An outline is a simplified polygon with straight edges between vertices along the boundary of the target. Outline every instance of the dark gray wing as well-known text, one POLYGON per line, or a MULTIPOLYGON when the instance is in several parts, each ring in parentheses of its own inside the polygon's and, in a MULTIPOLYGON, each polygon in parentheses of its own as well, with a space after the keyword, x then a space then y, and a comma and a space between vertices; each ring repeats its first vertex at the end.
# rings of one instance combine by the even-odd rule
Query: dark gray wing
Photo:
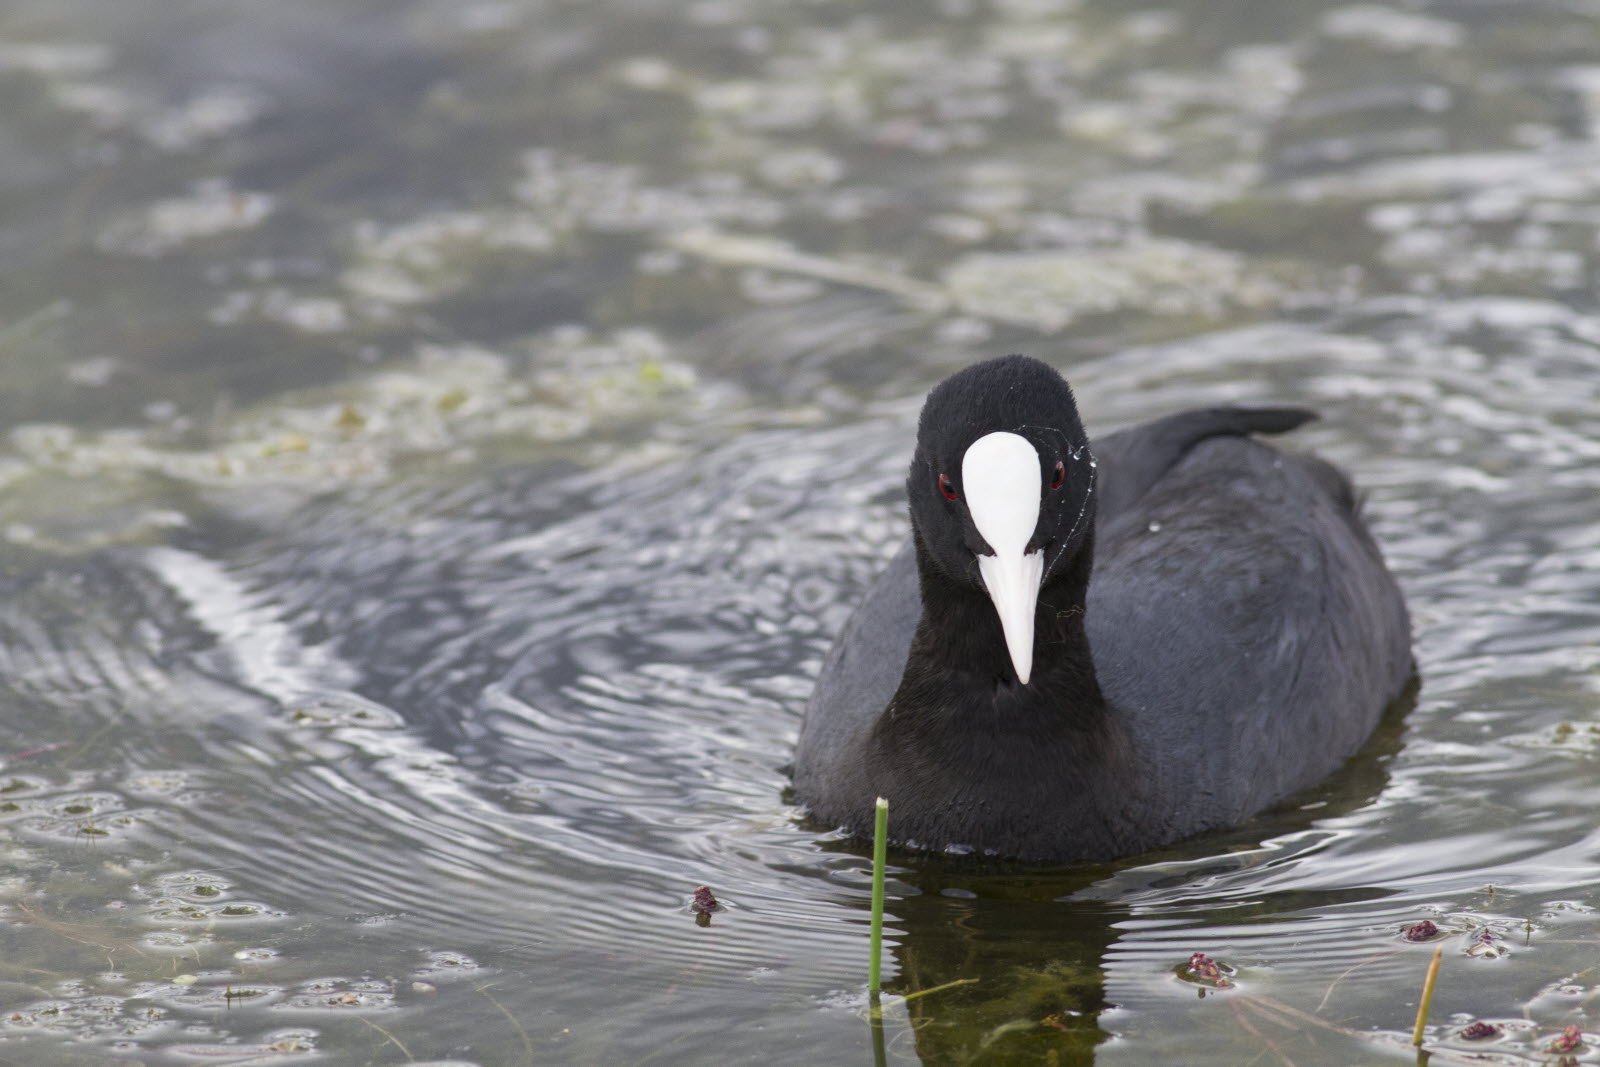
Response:
MULTIPOLYGON (((1097 528, 1096 560, 1086 619, 1102 690, 1129 723, 1158 795, 1147 799, 1186 833, 1230 823, 1328 775, 1357 750, 1412 673, 1409 623, 1401 593, 1361 521, 1345 478, 1323 461, 1287 455, 1249 437, 1205 436, 1097 528)), ((1134 441, 1134 453, 1154 454, 1148 443, 1134 441)))

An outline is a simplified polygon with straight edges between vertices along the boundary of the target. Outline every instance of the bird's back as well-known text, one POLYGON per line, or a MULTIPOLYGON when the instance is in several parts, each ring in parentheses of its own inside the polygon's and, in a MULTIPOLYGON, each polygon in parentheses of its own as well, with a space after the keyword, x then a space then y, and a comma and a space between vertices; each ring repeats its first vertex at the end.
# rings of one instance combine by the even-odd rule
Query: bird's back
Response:
MULTIPOLYGON (((1402 596, 1365 527, 1347 480, 1321 459, 1283 454, 1261 441, 1229 434, 1197 440, 1135 495, 1118 498, 1101 514, 1086 619, 1097 674, 1108 701, 1130 728, 1146 786, 1140 801, 1165 840, 1230 824, 1328 775, 1357 750, 1412 674, 1409 623, 1402 596)), ((1139 446, 1144 427, 1105 440, 1100 453, 1108 489, 1118 477, 1126 445, 1139 446)))

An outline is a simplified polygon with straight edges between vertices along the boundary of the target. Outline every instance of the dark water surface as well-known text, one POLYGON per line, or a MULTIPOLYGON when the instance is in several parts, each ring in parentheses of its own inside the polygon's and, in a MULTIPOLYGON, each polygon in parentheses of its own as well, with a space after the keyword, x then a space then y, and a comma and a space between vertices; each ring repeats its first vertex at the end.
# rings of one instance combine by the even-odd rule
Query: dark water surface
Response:
POLYGON ((1408 1034, 1431 945, 1406 943, 1401 927, 1431 918, 1446 949, 1429 1035, 1435 1062, 1536 1063, 1566 1025, 1588 1034, 1576 1062, 1600 1062, 1600 308, 1600 3, 1584 0, 1446 0, 1389 5, 1270 0, 1135 6, 1100 0, 562 2, 11 0, 0 22, 0 1063, 869 1063, 863 850, 801 820, 783 792, 801 707, 832 635, 904 534, 899 484, 921 395, 947 372, 981 356, 1025 350, 1064 369, 1097 433, 1198 402, 1306 403, 1325 417, 1292 439, 1348 466, 1413 609, 1422 688, 1341 775, 1242 828, 1113 865, 1057 871, 985 869, 907 855, 890 883, 891 989, 898 995, 973 980, 889 1007, 881 1055, 892 1063, 1413 1063, 1408 1034), (1196 951, 1232 967, 1235 989, 1208 992, 1174 973, 1196 951), (702 883, 726 905, 701 927, 688 905, 702 883), (1458 1036, 1476 1018, 1504 1026, 1485 1044, 1458 1036))

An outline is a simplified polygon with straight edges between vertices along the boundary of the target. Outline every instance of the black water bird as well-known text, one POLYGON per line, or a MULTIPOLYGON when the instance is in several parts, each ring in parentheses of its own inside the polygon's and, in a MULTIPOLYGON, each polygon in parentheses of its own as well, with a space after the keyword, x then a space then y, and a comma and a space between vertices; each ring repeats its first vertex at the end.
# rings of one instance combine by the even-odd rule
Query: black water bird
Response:
POLYGON ((923 409, 907 484, 912 537, 869 591, 826 659, 801 729, 794 769, 795 796, 815 817, 860 833, 868 829, 875 796, 890 798, 894 839, 909 846, 1053 861, 1103 860, 1231 824, 1326 776, 1356 751, 1413 674, 1409 622, 1401 594, 1362 520, 1351 484, 1335 467, 1313 456, 1286 454, 1249 435, 1285 433, 1315 416, 1302 408, 1189 410, 1089 443, 1067 382, 1040 360, 1008 355, 963 369, 932 390, 923 409))

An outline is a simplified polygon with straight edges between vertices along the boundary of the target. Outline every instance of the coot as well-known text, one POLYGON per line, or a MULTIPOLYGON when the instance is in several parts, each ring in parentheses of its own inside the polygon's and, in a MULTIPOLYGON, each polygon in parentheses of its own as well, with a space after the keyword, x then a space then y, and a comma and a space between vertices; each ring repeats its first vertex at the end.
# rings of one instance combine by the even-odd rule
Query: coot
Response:
POLYGON ((794 769, 796 797, 815 817, 859 833, 870 827, 874 797, 890 798, 894 838, 905 845, 1046 861, 1104 860, 1233 823, 1329 774, 1356 751, 1413 673, 1407 612, 1400 592, 1362 520, 1350 481, 1320 458, 1283 453, 1250 435, 1289 431, 1315 416, 1301 408, 1191 410, 1089 442, 1067 382, 1040 360, 1009 355, 970 366, 935 387, 922 410, 907 484, 912 537, 872 587, 826 659, 801 729, 794 769))

